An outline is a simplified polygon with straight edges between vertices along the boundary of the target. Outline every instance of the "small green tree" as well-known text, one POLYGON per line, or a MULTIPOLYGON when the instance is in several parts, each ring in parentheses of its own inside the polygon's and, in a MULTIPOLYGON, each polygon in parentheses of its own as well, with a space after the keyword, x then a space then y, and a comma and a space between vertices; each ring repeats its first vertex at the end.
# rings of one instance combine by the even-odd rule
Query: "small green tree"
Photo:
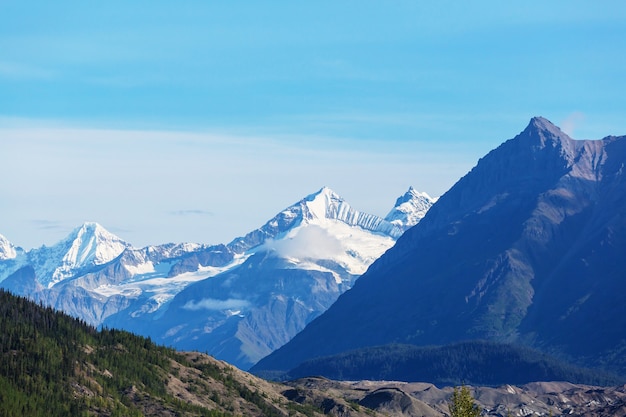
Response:
POLYGON ((454 387, 454 389, 451 400, 448 405, 451 417, 479 417, 481 413, 481 409, 476 405, 468 387, 464 385, 459 389, 458 387, 454 387))

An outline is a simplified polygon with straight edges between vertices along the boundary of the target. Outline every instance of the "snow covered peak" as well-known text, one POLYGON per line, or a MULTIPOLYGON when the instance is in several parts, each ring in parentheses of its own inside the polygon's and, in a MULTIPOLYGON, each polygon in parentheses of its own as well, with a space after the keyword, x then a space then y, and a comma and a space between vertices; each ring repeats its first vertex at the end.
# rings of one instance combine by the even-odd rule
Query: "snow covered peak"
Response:
POLYGON ((93 265, 98 265, 106 263, 116 258, 129 245, 121 239, 108 231, 96 222, 85 222, 83 225, 73 231, 64 242, 71 242, 69 249, 63 259, 74 265, 79 266, 90 264, 93 265))
POLYGON ((301 205, 306 207, 308 209, 306 218, 311 219, 315 218, 320 219, 328 218, 329 219, 336 219, 339 214, 340 207, 346 208, 350 208, 348 203, 330 188, 324 186, 317 192, 306 197, 301 201, 301 205))
POLYGON ((234 239, 228 246, 234 253, 242 253, 263 244, 266 240, 284 237, 290 231, 304 224, 314 223, 318 225, 322 223, 336 221, 360 228, 370 232, 381 234, 396 239, 403 233, 402 229, 378 216, 365 213, 355 210, 341 197, 328 187, 323 187, 318 191, 308 196, 282 211, 260 228, 249 233, 245 236, 234 239))
POLYGON ((325 219, 339 221, 350 226, 356 226, 368 231, 387 235, 393 238, 397 238, 402 234, 403 230, 393 224, 378 216, 361 212, 353 208, 342 198, 328 187, 323 187, 319 192, 310 195, 304 199, 299 204, 302 211, 303 221, 308 223, 325 219))
POLYGON ((13 259, 17 257, 17 252, 15 246, 2 235, 0 235, 0 260, 4 260, 13 259))
POLYGON ((49 287, 63 280, 72 276, 78 271, 86 267, 101 265, 111 261, 121 254, 130 245, 95 222, 87 222, 73 230, 65 239, 53 246, 31 251, 29 255, 35 262, 38 280, 44 285, 49 287))
POLYGON ((404 203, 413 201, 418 200, 426 200, 433 201, 437 200, 431 197, 426 193, 417 191, 413 186, 410 186, 407 192, 396 200, 395 207, 399 206, 404 203))
POLYGON ((404 230, 406 230, 419 222, 430 208, 436 201, 438 199, 430 197, 427 193, 417 191, 411 186, 405 194, 397 199, 394 207, 384 219, 388 221, 404 230))

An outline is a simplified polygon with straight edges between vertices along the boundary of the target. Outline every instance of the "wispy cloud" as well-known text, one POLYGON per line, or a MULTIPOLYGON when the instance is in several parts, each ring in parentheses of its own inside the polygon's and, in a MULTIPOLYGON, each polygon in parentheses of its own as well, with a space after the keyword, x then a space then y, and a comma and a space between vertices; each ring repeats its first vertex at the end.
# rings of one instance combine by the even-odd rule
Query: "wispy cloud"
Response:
POLYGON ((38 229, 43 230, 62 230, 66 229, 62 222, 53 220, 35 219, 37 220, 32 220, 33 225, 38 229))
POLYGON ((573 112, 566 117, 560 124, 561 128, 565 133, 571 137, 574 137, 574 133, 577 128, 584 122, 585 118, 585 114, 581 112, 573 112))

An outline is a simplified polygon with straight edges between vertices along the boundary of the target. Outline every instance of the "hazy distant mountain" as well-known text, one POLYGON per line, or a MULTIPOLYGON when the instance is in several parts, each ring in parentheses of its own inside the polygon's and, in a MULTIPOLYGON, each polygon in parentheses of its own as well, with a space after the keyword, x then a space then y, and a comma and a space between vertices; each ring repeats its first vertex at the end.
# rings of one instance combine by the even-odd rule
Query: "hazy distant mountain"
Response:
POLYGON ((225 245, 171 244, 134 248, 96 223, 86 223, 72 232, 66 239, 51 247, 44 246, 27 252, 15 247, 4 238, 0 239, 0 286, 66 312, 91 324, 128 329, 178 347, 208 351, 241 367, 247 367, 283 344, 307 323, 322 312, 363 273, 372 262, 395 243, 395 239, 421 214, 413 212, 425 209, 424 195, 411 190, 420 203, 412 203, 412 197, 402 199, 402 213, 391 221, 356 210, 329 188, 325 187, 281 212, 261 227, 225 245))
POLYGON ((335 304, 288 343, 255 366, 254 371, 289 370, 305 360, 363 347, 396 343, 439 345, 471 339, 483 339, 524 344, 587 366, 599 366, 626 376, 626 305, 623 301, 626 289, 626 197, 624 166, 626 162, 626 137, 608 137, 601 140, 574 141, 544 118, 533 118, 524 131, 488 154, 464 177, 436 202, 419 224, 406 232, 390 250, 372 265, 351 290, 342 295, 335 304))
POLYGON ((0 262, 0 286, 20 295, 24 295, 80 318, 93 325, 100 325, 106 317, 130 306, 140 295, 148 295, 144 309, 159 309, 178 292, 192 281, 204 278, 235 262, 234 255, 223 251, 221 246, 209 246, 194 244, 168 244, 136 249, 109 232, 97 223, 88 222, 73 231, 62 241, 50 247, 45 246, 20 253, 13 259, 0 262), (166 280, 174 276, 178 276, 177 280, 166 280))

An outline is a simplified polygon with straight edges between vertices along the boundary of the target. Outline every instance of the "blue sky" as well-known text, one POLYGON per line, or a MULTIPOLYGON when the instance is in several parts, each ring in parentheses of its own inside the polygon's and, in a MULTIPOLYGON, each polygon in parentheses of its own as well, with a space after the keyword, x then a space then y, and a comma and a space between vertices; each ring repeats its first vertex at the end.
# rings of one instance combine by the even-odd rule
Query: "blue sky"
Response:
POLYGON ((626 133, 626 5, 623 1, 475 2, 366 1, 266 2, 166 1, 5 1, 0 1, 0 161, 5 179, 0 185, 0 233, 16 244, 28 247, 54 243, 84 221, 96 221, 137 246, 175 241, 222 243, 259 226, 285 207, 326 184, 360 210, 384 216, 410 185, 437 197, 474 166, 479 157, 521 131, 532 116, 543 115, 580 140, 626 133))

